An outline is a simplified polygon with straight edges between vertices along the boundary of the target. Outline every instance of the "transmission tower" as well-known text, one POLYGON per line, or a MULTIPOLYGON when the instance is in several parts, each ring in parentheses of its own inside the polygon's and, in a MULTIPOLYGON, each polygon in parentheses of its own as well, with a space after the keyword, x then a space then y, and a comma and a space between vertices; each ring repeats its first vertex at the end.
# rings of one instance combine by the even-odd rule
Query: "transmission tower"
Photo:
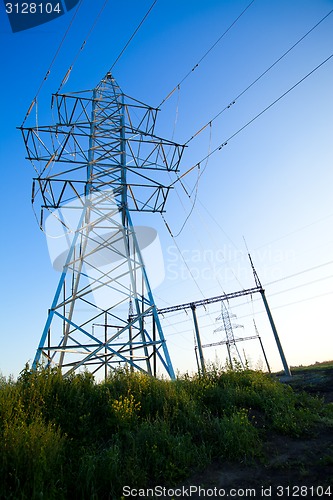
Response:
POLYGON ((169 191, 168 172, 177 172, 184 146, 153 135, 158 110, 125 95, 109 72, 92 91, 53 95, 52 106, 56 115, 56 124, 21 128, 28 156, 38 174, 33 183, 32 202, 39 198, 41 206, 40 226, 57 245, 49 244, 49 252, 55 268, 61 271, 59 282, 50 308, 33 364, 34 369, 41 363, 47 366, 59 366, 65 374, 86 369, 95 374, 101 367, 106 374, 109 369, 124 365, 154 375, 157 360, 170 377, 174 379, 174 372, 154 300, 144 260, 145 251, 156 243, 156 231, 151 228, 132 225, 131 212, 163 212, 169 191))
POLYGON ((221 314, 215 320, 222 320, 224 325, 214 330, 214 333, 224 331, 226 335, 225 343, 227 347, 228 354, 230 366, 233 367, 233 363, 235 360, 239 361, 242 367, 244 368, 244 364, 240 355, 237 347, 236 342, 233 331, 234 328, 241 328, 242 325, 232 323, 231 318, 236 316, 229 313, 229 312, 223 301, 221 301, 221 314))

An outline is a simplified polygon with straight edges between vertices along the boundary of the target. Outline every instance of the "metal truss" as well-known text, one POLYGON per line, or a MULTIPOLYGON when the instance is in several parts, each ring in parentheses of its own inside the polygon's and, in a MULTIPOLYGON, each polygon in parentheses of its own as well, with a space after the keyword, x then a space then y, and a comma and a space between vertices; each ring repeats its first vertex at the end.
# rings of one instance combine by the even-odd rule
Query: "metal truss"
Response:
MULTIPOLYGON (((256 336, 252 336, 235 339, 233 335, 232 330, 228 325, 230 321, 225 313, 225 320, 222 329, 229 332, 226 339, 218 342, 202 345, 200 335, 200 331, 196 313, 197 307, 205 306, 214 303, 221 302, 222 312, 226 310, 228 312, 224 303, 225 301, 229 302, 229 300, 244 296, 252 295, 256 293, 260 293, 274 337, 284 369, 285 376, 290 379, 291 373, 283 349, 264 290, 254 266, 250 253, 248 255, 253 274, 256 287, 228 293, 191 302, 171 306, 158 310, 159 314, 163 316, 169 313, 191 309, 193 317, 193 323, 195 335, 195 353, 197 360, 198 372, 204 374, 206 370, 203 349, 209 347, 220 345, 227 345, 235 348, 240 359, 236 343, 240 341, 250 340, 255 338, 259 340, 268 370, 270 373, 270 368, 264 348, 255 324, 256 336)), ((229 357, 229 361, 233 360, 231 354, 228 348, 229 357)))
POLYGON ((33 364, 34 369, 39 363, 60 367, 65 375, 85 368, 94 373, 100 370, 107 375, 108 370, 121 365, 156 375, 158 363, 171 378, 175 376, 156 308, 143 257, 143 250, 153 242, 155 234, 147 227, 138 232, 132 223, 131 212, 163 212, 169 191, 167 172, 177 172, 184 146, 161 138, 154 134, 157 110, 123 94, 112 76, 109 72, 93 90, 69 94, 55 94, 51 103, 56 116, 54 125, 27 127, 21 128, 28 156, 38 174, 33 183, 32 202, 39 200, 41 211, 40 225, 46 231, 55 230, 59 243, 52 255, 54 267, 62 271, 33 364))
POLYGON ((223 324, 222 326, 214 330, 214 333, 224 331, 226 336, 225 345, 226 343, 227 348, 230 366, 233 367, 233 363, 238 361, 244 369, 244 364, 237 347, 233 331, 234 327, 235 328, 241 327, 241 325, 233 324, 231 320, 231 316, 228 310, 223 301, 221 301, 221 313, 217 320, 222 320, 223 324))

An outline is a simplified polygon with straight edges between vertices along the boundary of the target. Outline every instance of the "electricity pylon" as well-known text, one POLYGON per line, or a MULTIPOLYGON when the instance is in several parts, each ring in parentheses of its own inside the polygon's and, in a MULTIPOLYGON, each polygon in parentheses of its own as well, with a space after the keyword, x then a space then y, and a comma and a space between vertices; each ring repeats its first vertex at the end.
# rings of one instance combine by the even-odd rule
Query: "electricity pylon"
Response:
POLYGON ((226 339, 225 343, 227 347, 228 355, 231 368, 233 367, 233 361, 235 360, 239 361, 242 367, 244 368, 244 365, 236 344, 233 331, 234 328, 241 328, 242 325, 232 323, 231 317, 235 317, 235 315, 231 315, 228 310, 223 301, 221 301, 221 314, 215 320, 222 320, 224 325, 214 330, 214 333, 224 331, 226 335, 226 339))
POLYGON ((55 268, 61 270, 59 281, 47 318, 33 364, 35 369, 40 363, 61 368, 65 375, 85 368, 94 373, 101 369, 107 374, 108 369, 123 365, 155 375, 157 360, 171 378, 175 376, 154 300, 143 257, 145 249, 153 245, 156 238, 153 228, 134 228, 130 212, 163 212, 169 190, 166 176, 168 172, 176 172, 183 152, 183 146, 156 136, 154 132, 157 110, 123 94, 112 75, 108 73, 93 91, 53 95, 52 105, 56 112, 56 124, 21 128, 28 155, 38 173, 33 184, 33 203, 37 197, 41 198, 41 228, 51 233, 49 251, 55 268))

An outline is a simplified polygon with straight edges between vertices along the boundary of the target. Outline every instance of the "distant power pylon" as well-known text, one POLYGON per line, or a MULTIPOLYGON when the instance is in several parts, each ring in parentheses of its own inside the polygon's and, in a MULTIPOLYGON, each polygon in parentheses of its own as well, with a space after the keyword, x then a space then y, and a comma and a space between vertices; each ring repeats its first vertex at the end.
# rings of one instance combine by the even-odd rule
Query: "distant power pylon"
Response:
POLYGON ((150 249, 156 248, 157 232, 149 227, 133 227, 131 212, 163 212, 169 191, 167 173, 177 171, 183 151, 183 146, 156 136, 154 132, 157 110, 123 94, 112 76, 109 72, 92 91, 53 95, 53 106, 56 116, 55 125, 21 127, 29 159, 38 173, 33 185, 33 203, 39 196, 41 203, 41 226, 49 236, 49 252, 55 268, 61 271, 59 282, 51 305, 33 364, 34 369, 40 363, 61 368, 65 375, 85 368, 94 373, 100 370, 106 374, 109 369, 124 365, 155 375, 157 361, 172 379, 175 375, 157 312, 143 256, 150 249))
POLYGON ((214 330, 214 333, 224 331, 226 335, 225 343, 227 347, 229 362, 232 369, 233 363, 238 361, 244 369, 244 364, 237 347, 233 331, 234 328, 242 328, 242 325, 232 323, 231 318, 236 316, 229 313, 229 312, 223 301, 221 301, 221 313, 216 320, 222 320, 224 324, 214 330))

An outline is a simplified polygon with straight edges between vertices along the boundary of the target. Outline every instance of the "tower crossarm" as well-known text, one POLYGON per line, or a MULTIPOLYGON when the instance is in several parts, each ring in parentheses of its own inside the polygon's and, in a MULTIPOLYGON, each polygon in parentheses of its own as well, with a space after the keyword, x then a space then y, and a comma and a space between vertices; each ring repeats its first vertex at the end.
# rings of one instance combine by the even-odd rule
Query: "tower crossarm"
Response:
POLYGON ((21 128, 28 158, 33 164, 38 174, 37 181, 40 189, 35 191, 42 193, 41 205, 53 207, 67 201, 65 191, 76 183, 76 190, 80 196, 86 194, 87 188, 78 184, 82 182, 89 183, 89 192, 105 189, 112 189, 117 197, 126 188, 128 207, 131 211, 163 212, 170 189, 169 172, 174 173, 178 171, 185 146, 155 135, 155 124, 158 110, 123 94, 109 73, 93 91, 65 94, 54 94, 53 99, 53 106, 56 110, 57 122, 51 125, 42 125, 21 128), (121 173, 124 165, 126 169, 126 187, 121 173), (126 144, 126 159, 124 156, 123 144, 126 144), (62 183, 66 184, 65 189, 58 186, 62 183), (87 167, 91 173, 87 179, 87 167))

